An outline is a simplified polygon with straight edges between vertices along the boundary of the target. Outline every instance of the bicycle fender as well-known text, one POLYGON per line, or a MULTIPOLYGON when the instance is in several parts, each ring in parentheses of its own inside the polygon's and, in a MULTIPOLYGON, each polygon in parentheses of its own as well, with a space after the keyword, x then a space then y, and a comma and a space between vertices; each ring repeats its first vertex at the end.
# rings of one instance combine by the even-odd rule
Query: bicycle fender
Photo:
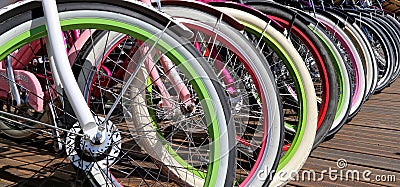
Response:
MULTIPOLYGON (((79 3, 87 2, 102 3, 106 5, 111 5, 119 7, 143 14, 145 16, 150 17, 156 20, 163 25, 169 27, 173 32, 179 36, 187 38, 191 38, 194 34, 186 27, 182 24, 175 20, 170 16, 162 12, 157 10, 153 7, 144 3, 133 0, 114 1, 106 0, 57 0, 57 3, 61 3, 65 2, 72 3, 74 2, 79 3)), ((0 23, 7 19, 30 10, 33 10, 33 17, 43 16, 43 12, 41 6, 41 0, 27 0, 25 1, 21 1, 2 8, 0 10, 0 23)))
POLYGON ((219 18, 221 16, 222 20, 234 28, 240 31, 244 29, 244 25, 241 24, 238 20, 227 14, 208 4, 202 3, 197 1, 179 0, 165 0, 161 1, 162 6, 163 5, 170 5, 186 7, 200 10, 207 13, 219 18))
POLYGON ((268 17, 266 14, 258 10, 247 5, 237 3, 233 2, 211 2, 208 4, 210 4, 214 6, 218 9, 218 7, 224 7, 231 8, 247 12, 267 22, 277 30, 283 33, 285 30, 285 28, 283 27, 277 22, 268 17))

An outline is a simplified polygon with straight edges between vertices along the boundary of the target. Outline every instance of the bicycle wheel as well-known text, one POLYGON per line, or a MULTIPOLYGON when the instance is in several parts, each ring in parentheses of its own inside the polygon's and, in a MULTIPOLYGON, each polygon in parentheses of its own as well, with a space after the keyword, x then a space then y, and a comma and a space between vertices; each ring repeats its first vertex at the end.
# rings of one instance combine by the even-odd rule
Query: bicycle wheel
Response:
POLYGON ((395 80, 399 74, 400 68, 400 55, 398 51, 400 50, 400 41, 399 43, 400 38, 398 32, 399 31, 394 29, 396 28, 383 16, 375 14, 376 15, 372 18, 375 22, 380 24, 381 28, 385 31, 390 42, 391 49, 393 49, 393 53, 391 53, 392 58, 393 56, 394 67, 392 75, 389 82, 389 86, 392 82, 396 81, 395 80))
POLYGON ((379 27, 372 24, 370 20, 365 20, 357 19, 358 15, 352 14, 356 19, 358 25, 361 25, 361 27, 368 39, 373 49, 377 63, 378 69, 378 80, 376 88, 375 88, 377 93, 379 92, 387 86, 394 71, 394 66, 393 57, 390 55, 392 50, 389 46, 390 44, 386 36, 383 32, 379 27))
MULTIPOLYGON (((208 151, 207 147, 209 140, 205 139, 206 135, 205 127, 200 120, 207 115, 202 112, 201 99, 197 97, 194 87, 180 69, 171 64, 166 64, 162 62, 163 55, 155 53, 146 63, 131 85, 130 90, 113 118, 121 118, 120 114, 122 110, 130 132, 141 138, 135 138, 135 143, 149 154, 156 163, 161 163, 159 167, 163 171, 164 175, 179 179, 184 179, 184 185, 201 185, 203 180, 201 172, 194 168, 189 168, 198 177, 190 176, 187 172, 182 172, 180 168, 188 164, 190 167, 207 165, 204 160, 210 160, 206 156, 208 151), (155 150, 162 150, 163 146, 167 147, 169 155, 155 150), (130 95, 138 96, 130 99, 130 95), (188 89, 182 86, 188 84, 188 89), (188 150, 195 153, 188 154, 188 150), (181 91, 187 89, 188 93, 181 91), (180 162, 186 161, 184 165, 180 162), (180 122, 185 119, 184 123, 180 122), (179 78, 180 82, 176 82, 179 78), (148 139, 142 137, 149 137, 148 139)), ((123 34, 113 32, 97 31, 101 34, 93 34, 92 42, 87 43, 86 46, 92 46, 89 51, 78 57, 77 61, 74 65, 81 88, 91 104, 91 108, 98 113, 104 113, 113 108, 109 105, 115 99, 110 95, 118 95, 121 84, 127 80, 126 76, 130 74, 131 67, 141 54, 138 41, 123 34), (91 67, 95 63, 97 71, 85 67, 91 67)))
POLYGON ((335 115, 338 103, 338 88, 337 79, 333 64, 322 43, 308 27, 312 27, 311 22, 308 21, 300 15, 295 12, 281 6, 271 3, 265 3, 261 4, 257 3, 249 3, 247 4, 263 12, 271 19, 276 22, 278 22, 284 31, 288 31, 287 36, 302 57, 312 77, 318 100, 318 122, 316 138, 315 137, 314 149, 324 139, 330 128, 334 120, 335 115))
POLYGON ((344 33, 343 29, 338 27, 336 23, 329 18, 317 13, 317 18, 324 24, 331 34, 333 36, 330 38, 337 38, 338 40, 344 48, 349 58, 346 60, 351 77, 353 89, 352 98, 351 109, 349 115, 349 119, 355 115, 360 109, 365 97, 366 91, 366 82, 363 64, 360 58, 356 53, 357 49, 351 41, 349 37, 344 33))
POLYGON ((353 39, 358 42, 355 42, 361 44, 361 51, 365 51, 363 53, 363 57, 365 58, 366 66, 366 72, 367 90, 366 99, 370 97, 375 91, 376 85, 377 87, 378 77, 378 67, 374 53, 372 47, 368 41, 367 37, 364 34, 360 27, 354 23, 348 28, 352 29, 353 27, 353 32, 355 37, 353 39))
MULTIPOLYGON (((397 43, 399 43, 400 41, 400 34, 399 36, 400 30, 400 22, 398 21, 392 16, 388 14, 384 15, 386 16, 381 16, 379 17, 385 19, 388 23, 388 24, 392 26, 395 32, 394 33, 398 35, 398 38, 397 43)), ((395 70, 394 71, 394 76, 392 77, 392 81, 396 80, 400 75, 400 66, 397 66, 395 70)), ((400 44, 396 45, 399 46, 400 46, 400 44)))
MULTIPOLYGON (((332 9, 328 9, 329 14, 337 18, 337 19, 345 24, 344 31, 349 37, 352 41, 360 54, 360 57, 363 63, 365 72, 366 82, 366 89, 365 100, 371 95, 372 95, 375 90, 377 83, 378 70, 374 54, 371 46, 367 40, 367 39, 360 27, 356 23, 352 16, 346 12, 341 10, 332 9)), ((324 12, 323 10, 319 10, 319 12, 324 12)))
MULTIPOLYGON (((99 106, 93 101, 115 101, 112 103, 101 103, 102 109, 92 108, 97 120, 105 125, 103 135, 94 141, 83 139, 79 124, 68 122, 67 118, 74 119, 74 115, 68 107, 68 100, 48 84, 44 86, 50 89, 49 98, 38 98, 45 101, 51 109, 55 123, 39 123, 45 127, 40 129, 40 140, 53 139, 66 148, 66 155, 58 155, 51 151, 47 157, 51 158, 35 172, 18 182, 25 184, 41 178, 41 185, 46 185, 56 173, 71 173, 72 177, 65 177, 65 182, 75 185, 87 185, 87 177, 95 185, 127 185, 134 186, 144 184, 168 184, 172 182, 179 184, 183 183, 192 185, 217 186, 224 185, 226 177, 234 174, 232 168, 228 168, 229 148, 227 125, 223 103, 219 100, 224 98, 219 87, 214 85, 213 81, 209 78, 207 66, 201 65, 203 60, 190 45, 185 44, 185 40, 174 33, 181 29, 167 28, 175 24, 157 13, 151 17, 145 14, 154 11, 140 4, 124 4, 130 6, 122 6, 117 3, 104 4, 79 1, 79 3, 69 2, 58 4, 62 30, 83 29, 87 28, 111 30, 126 34, 131 38, 144 43, 143 47, 150 53, 153 49, 163 54, 174 62, 184 80, 187 80, 195 100, 195 109, 185 117, 192 118, 187 120, 187 124, 195 124, 192 119, 196 119, 197 129, 202 138, 192 142, 197 145, 180 142, 185 153, 177 151, 177 143, 173 145, 167 144, 165 140, 168 135, 156 132, 157 127, 153 126, 154 116, 142 116, 137 124, 132 124, 134 120, 131 115, 138 117, 138 112, 149 112, 150 103, 139 101, 146 101, 144 95, 139 91, 137 86, 142 84, 123 84, 132 78, 134 83, 138 81, 145 81, 146 70, 140 69, 141 65, 130 64, 134 71, 125 71, 122 81, 117 81, 121 87, 105 87, 112 93, 124 96, 122 102, 116 102, 113 94, 88 101, 91 106, 99 106), (158 164, 179 177, 179 180, 172 180, 170 176, 161 174, 154 169, 154 163, 149 162, 149 158, 157 160, 158 164), (189 157, 199 155, 188 152, 192 149, 201 149, 203 154, 195 158, 189 157), (155 141, 158 147, 151 147, 146 143, 139 145, 138 140, 145 142, 155 141), (58 95, 58 102, 51 98, 52 93, 58 95), (136 101, 148 110, 138 109, 136 101), (149 133, 144 133, 137 129, 146 129, 149 133), (107 110, 107 104, 114 106, 107 110), (143 14, 135 12, 139 8, 143 14), (105 115, 106 110, 111 115, 105 115), (198 145, 199 141, 204 144, 198 145)), ((0 59, 4 59, 8 55, 30 42, 46 36, 46 31, 40 3, 31 1, 25 1, 12 11, 3 13, 0 21, 2 25, 0 32, 0 59)), ((94 63, 89 67, 81 67, 82 72, 90 72, 94 74, 82 74, 85 80, 79 79, 81 85, 100 77, 95 75, 102 75, 94 63)), ((43 58, 47 54, 43 52, 39 56, 44 61, 40 64, 46 73, 49 69, 49 63, 43 58)), ((181 135, 187 133, 193 140, 193 129, 187 128, 178 128, 181 135)), ((85 50, 81 50, 81 54, 88 54, 96 49, 89 45, 85 50)), ((148 55, 139 56, 137 64, 144 61, 148 55)), ((177 122, 183 118, 177 118, 170 121, 177 122)), ((39 121, 30 119, 20 118, 26 121, 39 121)), ((50 82, 51 75, 44 79, 50 82)), ((87 89, 82 91, 87 94, 87 89)))
POLYGON ((331 136, 340 129, 340 128, 346 121, 351 108, 352 93, 351 79, 348 71, 348 67, 345 62, 346 56, 345 52, 342 50, 343 48, 340 43, 341 42, 336 41, 336 38, 331 38, 331 36, 324 26, 318 23, 318 21, 311 17, 305 12, 300 12, 306 19, 316 25, 309 25, 309 27, 319 39, 323 42, 324 46, 332 60, 333 65, 337 76, 338 88, 339 89, 337 97, 338 97, 338 106, 336 111, 335 117, 327 136, 331 136))
POLYGON ((348 70, 344 61, 344 55, 340 51, 340 47, 336 44, 329 38, 329 34, 326 33, 321 30, 314 30, 317 36, 323 40, 327 50, 331 57, 335 62, 335 69, 337 74, 340 91, 338 106, 336 115, 332 125, 328 133, 327 134, 326 138, 330 137, 340 130, 340 129, 344 124, 351 109, 352 89, 351 83, 348 70))
MULTIPOLYGON (((190 41, 195 45, 202 45, 199 48, 201 53, 208 58, 216 73, 231 99, 231 108, 237 135, 237 161, 237 165, 235 185, 259 186, 270 182, 270 176, 266 177, 267 180, 261 180, 257 176, 261 171, 265 174, 272 174, 278 165, 283 137, 283 120, 282 111, 275 82, 270 71, 264 67, 263 63, 265 60, 258 52, 252 44, 237 31, 227 23, 223 21, 218 17, 193 8, 187 7, 179 2, 175 3, 166 1, 163 5, 163 11, 175 18, 194 32, 196 36, 190 41), (231 76, 233 81, 225 80, 231 76), (224 64, 218 64, 220 60, 224 64), (223 65, 226 68, 219 68, 223 65), (191 15, 186 13, 191 11, 191 15), (234 88, 230 85, 234 83, 234 88), (231 92, 233 88, 236 92, 231 92)), ((199 4, 195 6, 208 6, 210 5, 199 4)))
POLYGON ((276 172, 281 175, 275 175, 270 185, 275 186, 283 185, 288 182, 290 177, 288 172, 297 171, 301 168, 310 153, 315 137, 317 121, 317 108, 316 97, 311 78, 303 61, 297 52, 284 36, 262 19, 257 17, 242 10, 243 7, 228 8, 222 6, 236 6, 233 4, 229 4, 215 3, 219 9, 241 21, 245 26, 247 36, 266 54, 267 60, 270 64, 265 65, 271 68, 278 83, 278 88, 281 94, 282 103, 285 113, 284 115, 285 123, 293 124, 297 126, 293 136, 285 140, 290 141, 290 147, 285 153, 281 159, 276 172), (295 91, 297 95, 297 100, 293 100, 292 96, 285 91, 295 91), (296 103, 296 106, 291 105, 296 103))

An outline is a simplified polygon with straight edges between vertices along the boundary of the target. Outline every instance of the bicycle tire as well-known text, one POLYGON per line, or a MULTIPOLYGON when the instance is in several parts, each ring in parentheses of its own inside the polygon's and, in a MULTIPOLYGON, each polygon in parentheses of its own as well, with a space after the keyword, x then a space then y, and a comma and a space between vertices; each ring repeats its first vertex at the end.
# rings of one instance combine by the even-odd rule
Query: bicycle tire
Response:
POLYGON ((263 38, 267 38, 273 42, 281 51, 277 52, 284 55, 288 58, 291 68, 295 68, 296 75, 299 79, 295 88, 303 91, 298 91, 298 95, 302 97, 301 102, 306 102, 302 106, 308 108, 304 110, 300 116, 300 122, 295 139, 287 152, 281 159, 280 163, 276 172, 278 173, 282 173, 282 175, 275 175, 270 185, 273 186, 278 186, 286 184, 289 180, 288 171, 298 171, 302 166, 306 160, 311 150, 314 140, 316 131, 317 119, 318 113, 317 115, 316 97, 312 82, 309 73, 297 51, 293 47, 284 37, 283 35, 276 30, 268 26, 268 23, 261 19, 253 15, 238 9, 225 7, 221 4, 213 4, 216 5, 222 5, 217 8, 241 21, 248 29, 251 29, 261 34, 265 34, 263 38))
MULTIPOLYGON (((317 96, 322 102, 319 107, 317 133, 315 138, 314 147, 315 149, 322 141, 325 137, 333 123, 336 112, 338 101, 336 97, 338 94, 338 90, 336 73, 334 69, 333 64, 322 43, 307 26, 309 24, 295 12, 276 5, 263 3, 263 5, 252 3, 247 4, 264 13, 273 20, 279 23, 292 33, 287 35, 295 35, 300 38, 305 45, 310 50, 313 57, 313 61, 317 64, 318 72, 311 72, 314 74, 320 74, 316 76, 321 78, 321 82, 317 82, 318 78, 312 78, 315 80, 314 87, 318 92, 317 96), (322 84, 322 95, 319 90, 319 84, 322 84)), ((311 68, 308 61, 308 69, 311 70, 311 68)))
POLYGON ((351 62, 351 67, 354 71, 354 86, 352 102, 351 109, 349 114, 349 118, 348 120, 356 114, 360 109, 365 97, 366 91, 366 83, 363 64, 360 58, 356 53, 357 50, 355 46, 351 41, 349 37, 345 34, 342 28, 338 28, 336 23, 329 18, 324 16, 320 14, 317 14, 317 18, 323 20, 324 24, 328 24, 332 33, 333 29, 336 35, 337 35, 341 34, 340 38, 345 46, 347 52, 350 56, 351 62))
MULTIPOLYGON (((255 75, 255 82, 259 81, 257 88, 263 89, 257 92, 262 92, 269 102, 265 104, 261 104, 263 108, 265 106, 271 109, 265 109, 268 113, 264 114, 264 116, 270 116, 267 118, 273 120, 267 124, 268 130, 264 129, 265 136, 268 136, 267 142, 263 142, 263 144, 260 148, 264 147, 264 150, 261 149, 256 155, 261 155, 254 162, 256 167, 250 171, 244 179, 237 178, 236 180, 244 181, 240 183, 236 182, 239 185, 260 185, 268 183, 270 181, 258 181, 256 176, 262 168, 264 173, 269 173, 276 169, 278 163, 282 141, 283 131, 282 132, 283 117, 281 112, 275 112, 280 106, 274 81, 271 72, 263 66, 263 59, 250 43, 239 33, 226 23, 223 21, 218 22, 220 18, 206 13, 197 9, 189 8, 182 5, 165 3, 163 6, 163 10, 177 19, 184 18, 190 19, 190 21, 182 20, 180 21, 194 32, 199 31, 202 24, 196 23, 197 21, 206 24, 210 27, 209 32, 213 28, 214 34, 210 33, 207 35, 214 36, 218 36, 217 41, 221 43, 227 43, 226 46, 231 46, 230 50, 236 51, 235 53, 244 64, 247 70, 250 74, 255 75), (234 42, 228 38, 235 38, 234 42), (189 16, 186 12, 192 12, 189 16), (279 127, 275 126, 279 123, 279 127), (197 20, 194 22, 191 20, 197 20)), ((244 168, 238 164, 238 170, 244 168)))

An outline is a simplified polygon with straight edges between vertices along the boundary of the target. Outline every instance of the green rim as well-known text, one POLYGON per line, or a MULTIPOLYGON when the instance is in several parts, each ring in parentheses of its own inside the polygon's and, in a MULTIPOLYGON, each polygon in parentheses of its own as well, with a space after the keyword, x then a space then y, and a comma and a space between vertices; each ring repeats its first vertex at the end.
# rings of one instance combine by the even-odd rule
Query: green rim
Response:
MULTIPOLYGON (((213 141, 213 147, 210 148, 210 159, 214 160, 209 164, 206 177, 203 173, 197 172, 193 172, 197 175, 205 178, 205 186, 213 185, 216 183, 218 174, 219 160, 213 158, 220 158, 219 146, 220 148, 218 122, 217 117, 214 111, 214 107, 207 90, 203 83, 203 80, 197 76, 194 70, 182 55, 173 48, 160 39, 156 48, 164 53, 169 58, 178 65, 180 66, 185 74, 195 78, 191 79, 190 81, 200 100, 205 101, 201 104, 205 112, 206 120, 207 124, 210 124, 208 130, 210 137, 213 141)), ((157 41, 158 37, 138 27, 114 20, 111 20, 99 18, 73 18, 75 19, 61 20, 60 22, 63 30, 82 29, 86 29, 90 28, 93 29, 110 30, 134 36, 140 40, 148 42, 150 45, 157 41)), ((42 25, 25 32, 10 40, 2 46, 0 48, 0 59, 4 59, 7 55, 23 46, 24 45, 37 39, 43 37, 47 34, 45 25, 42 25)), ((191 166, 182 159, 178 159, 176 160, 184 166, 186 165, 188 170, 191 171, 191 166)))
POLYGON ((274 40, 271 36, 267 35, 263 30, 251 24, 241 21, 241 23, 245 26, 245 30, 259 37, 263 34, 263 39, 268 45, 270 47, 274 50, 283 61, 288 69, 290 73, 291 78, 295 81, 295 87, 297 94, 299 101, 300 109, 299 118, 299 122, 297 128, 296 134, 293 140, 289 149, 280 160, 280 162, 276 171, 280 171, 283 167, 287 165, 297 151, 300 145, 304 135, 305 130, 307 111, 306 106, 306 93, 301 79, 298 71, 297 70, 294 62, 283 48, 278 41, 274 40))
POLYGON ((338 79, 339 93, 341 93, 339 96, 338 106, 337 107, 337 111, 335 115, 335 119, 337 119, 341 113, 344 105, 345 95, 343 94, 345 94, 344 90, 346 90, 346 85, 344 84, 345 80, 344 81, 343 71, 339 64, 338 65, 339 60, 332 48, 324 38, 311 26, 308 27, 319 37, 319 38, 323 43, 328 53, 332 60, 334 67, 336 71, 337 77, 341 77, 339 78, 338 79))
MULTIPOLYGON (((165 142, 168 142, 163 136, 159 130, 159 129, 156 122, 155 111, 151 108, 148 109, 151 118, 152 120, 153 127, 157 130, 157 135, 160 140, 166 143, 163 143, 166 149, 171 156, 180 164, 186 169, 190 171, 200 178, 206 178, 206 174, 203 172, 186 163, 171 147, 170 145, 165 142)), ((146 88, 147 93, 151 93, 152 92, 152 86, 149 86, 153 83, 152 82, 149 77, 147 80, 147 90, 146 88)), ((145 97, 147 97, 147 102, 150 102, 148 103, 153 104, 152 94, 149 94, 145 97)))

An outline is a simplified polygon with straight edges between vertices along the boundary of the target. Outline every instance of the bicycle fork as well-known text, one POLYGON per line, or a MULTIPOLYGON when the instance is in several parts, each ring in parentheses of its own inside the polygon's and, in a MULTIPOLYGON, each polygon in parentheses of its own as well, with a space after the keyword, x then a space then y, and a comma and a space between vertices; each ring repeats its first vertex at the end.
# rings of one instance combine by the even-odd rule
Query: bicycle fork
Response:
POLYGON ((60 86, 65 88, 64 90, 74 111, 83 131, 85 138, 93 139, 98 131, 98 126, 97 128, 96 122, 92 114, 74 77, 65 49, 63 37, 57 8, 56 1, 52 0, 42 0, 42 4, 43 10, 45 17, 45 21, 48 34, 49 48, 48 46, 49 53, 49 57, 52 70, 57 77, 54 81, 59 88, 60 86))

